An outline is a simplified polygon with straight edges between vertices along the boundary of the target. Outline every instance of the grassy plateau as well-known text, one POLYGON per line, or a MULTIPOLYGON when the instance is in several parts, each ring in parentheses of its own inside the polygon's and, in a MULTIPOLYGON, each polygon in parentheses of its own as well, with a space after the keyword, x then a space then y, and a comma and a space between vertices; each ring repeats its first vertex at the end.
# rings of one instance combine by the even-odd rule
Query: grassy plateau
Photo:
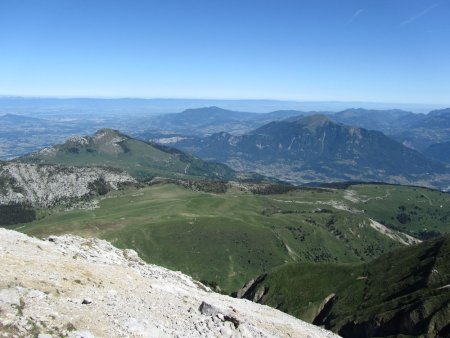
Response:
POLYGON ((190 190, 175 184, 163 183, 138 189, 132 188, 110 193, 99 200, 97 208, 68 210, 60 207, 38 211, 38 220, 30 223, 8 226, 34 236, 43 237, 53 234, 70 233, 88 237, 93 236, 107 239, 119 247, 135 249, 146 261, 184 272, 198 279, 220 287, 223 292, 230 293, 236 290, 246 282, 262 273, 287 264, 296 263, 357 263, 370 261, 383 254, 405 245, 408 234, 416 237, 431 236, 449 232, 450 195, 436 191, 420 188, 389 185, 356 185, 341 189, 300 188, 281 194, 257 194, 248 192, 238 185, 233 185, 224 193, 208 193, 190 190), (393 230, 387 233, 372 226, 374 221, 389 225, 393 230))

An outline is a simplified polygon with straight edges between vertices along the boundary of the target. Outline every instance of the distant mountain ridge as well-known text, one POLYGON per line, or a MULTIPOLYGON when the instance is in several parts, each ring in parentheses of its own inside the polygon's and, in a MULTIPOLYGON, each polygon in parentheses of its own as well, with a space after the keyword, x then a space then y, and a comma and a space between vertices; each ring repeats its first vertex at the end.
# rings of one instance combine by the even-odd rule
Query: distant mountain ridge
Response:
POLYGON ((413 123, 422 119, 426 115, 422 114, 417 114, 398 109, 384 110, 369 110, 361 108, 352 108, 329 115, 333 120, 344 124, 367 129, 381 131, 386 134, 392 134, 407 127, 413 123))
POLYGON ((450 108, 447 109, 435 110, 426 115, 422 115, 421 118, 405 126, 400 130, 392 135, 393 138, 411 147, 420 151, 424 151, 431 145, 437 143, 441 143, 450 141, 450 108))
POLYGON ((348 126, 334 122, 326 115, 314 115, 305 117, 296 117, 269 123, 242 136, 237 136, 226 133, 220 133, 203 138, 180 140, 176 146, 206 159, 225 162, 235 169, 256 171, 271 176, 297 183, 312 181, 353 180, 375 180, 396 183, 409 183, 428 182, 430 173, 448 174, 446 166, 402 145, 386 136, 381 132, 348 126))
POLYGON ((145 138, 148 135, 164 132, 167 133, 176 133, 188 136, 205 136, 225 130, 235 134, 242 134, 274 120, 281 120, 293 116, 303 115, 308 114, 303 112, 294 110, 287 110, 275 111, 268 113, 259 113, 243 112, 225 109, 214 106, 206 107, 185 110, 179 113, 159 115, 152 119, 152 123, 147 132, 141 133, 140 136, 145 138))
POLYGON ((25 115, 18 114, 6 113, 8 114, 0 115, 0 121, 3 123, 18 123, 37 122, 46 122, 42 119, 33 117, 25 115))

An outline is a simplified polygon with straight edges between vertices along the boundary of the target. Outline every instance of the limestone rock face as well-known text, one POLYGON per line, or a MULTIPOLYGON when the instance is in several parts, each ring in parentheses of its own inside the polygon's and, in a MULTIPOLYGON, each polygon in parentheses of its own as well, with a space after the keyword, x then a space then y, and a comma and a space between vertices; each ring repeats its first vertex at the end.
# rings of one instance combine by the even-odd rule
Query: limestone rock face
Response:
POLYGON ((0 229, 0 318, 0 333, 7 337, 54 337, 58 336, 77 337, 175 337, 337 337, 335 334, 297 319, 272 308, 241 299, 237 299, 215 293, 186 275, 143 262, 133 251, 117 249, 105 240, 87 239, 69 235, 58 237, 53 236, 45 241, 39 240, 14 231, 0 229))
POLYGON ((108 191, 109 190, 117 190, 121 184, 133 184, 137 181, 124 171, 98 167, 66 167, 55 165, 46 165, 15 163, 0 163, 0 204, 19 203, 27 203, 39 207, 48 207, 62 202, 108 191))

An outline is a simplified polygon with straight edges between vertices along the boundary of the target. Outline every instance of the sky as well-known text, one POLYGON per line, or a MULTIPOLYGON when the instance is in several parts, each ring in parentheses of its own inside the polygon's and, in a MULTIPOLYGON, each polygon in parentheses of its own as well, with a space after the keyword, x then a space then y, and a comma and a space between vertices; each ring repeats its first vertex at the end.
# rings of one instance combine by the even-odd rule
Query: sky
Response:
POLYGON ((450 104, 450 0, 433 1, 415 0, 180 0, 143 1, 128 0, 0 0, 0 95, 76 97, 206 98, 231 99, 271 99, 450 104))

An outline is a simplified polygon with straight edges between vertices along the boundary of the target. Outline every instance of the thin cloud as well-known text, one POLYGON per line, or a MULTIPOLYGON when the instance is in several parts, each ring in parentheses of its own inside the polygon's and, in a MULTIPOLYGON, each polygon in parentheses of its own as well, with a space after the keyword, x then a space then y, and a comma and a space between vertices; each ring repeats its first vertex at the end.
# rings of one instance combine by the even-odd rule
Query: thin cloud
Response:
POLYGON ((363 13, 365 9, 363 8, 364 9, 359 9, 355 12, 347 23, 346 25, 350 25, 352 23, 363 13))
POLYGON ((410 24, 429 13, 431 11, 438 6, 439 6, 440 3, 436 3, 431 6, 427 8, 421 12, 409 18, 401 23, 401 26, 409 25, 410 24))

